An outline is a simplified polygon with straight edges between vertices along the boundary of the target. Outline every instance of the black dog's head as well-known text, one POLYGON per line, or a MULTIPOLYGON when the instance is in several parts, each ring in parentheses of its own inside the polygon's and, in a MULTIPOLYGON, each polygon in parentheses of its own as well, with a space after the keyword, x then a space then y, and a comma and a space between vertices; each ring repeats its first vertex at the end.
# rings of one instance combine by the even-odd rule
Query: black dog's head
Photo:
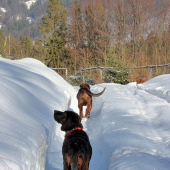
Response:
POLYGON ((62 131, 66 131, 66 132, 71 130, 76 127, 84 128, 83 127, 83 125, 82 127, 80 116, 76 113, 72 111, 67 111, 63 112, 55 110, 54 113, 54 118, 58 123, 62 124, 61 129, 62 131))

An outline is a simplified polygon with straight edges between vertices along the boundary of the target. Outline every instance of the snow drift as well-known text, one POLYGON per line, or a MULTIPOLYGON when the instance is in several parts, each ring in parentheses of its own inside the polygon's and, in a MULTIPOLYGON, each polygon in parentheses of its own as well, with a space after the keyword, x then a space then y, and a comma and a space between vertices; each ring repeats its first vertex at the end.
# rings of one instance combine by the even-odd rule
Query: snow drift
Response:
POLYGON ((45 165, 46 152, 47 146, 51 141, 53 136, 52 131, 55 126, 55 122, 53 120, 53 109, 65 110, 67 107, 70 95, 69 91, 74 89, 57 74, 52 70, 48 68, 43 64, 37 60, 33 59, 28 59, 16 60, 14 61, 2 58, 0 58, 0 111, 0 169, 3 170, 9 169, 14 170, 43 170, 45 165))

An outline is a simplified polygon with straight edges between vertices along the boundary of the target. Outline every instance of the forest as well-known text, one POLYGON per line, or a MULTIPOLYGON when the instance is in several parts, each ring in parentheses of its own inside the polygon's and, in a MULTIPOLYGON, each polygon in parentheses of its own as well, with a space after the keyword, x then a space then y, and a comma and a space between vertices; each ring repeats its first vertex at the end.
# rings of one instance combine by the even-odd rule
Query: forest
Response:
MULTIPOLYGON (((168 64, 170 63, 170 0, 165 0, 161 1, 155 0, 84 0, 79 1, 74 0, 69 5, 66 0, 67 5, 63 5, 61 0, 48 0, 46 6, 46 10, 41 18, 39 25, 37 27, 34 25, 35 30, 31 34, 40 34, 40 37, 33 39, 29 31, 19 37, 12 35, 10 31, 4 33, 3 30, 0 30, 0 54, 4 57, 12 59, 19 59, 27 57, 38 59, 51 68, 67 68, 69 76, 77 76, 81 77, 80 69, 100 66, 103 67, 114 67, 111 69, 103 69, 103 75, 102 80, 98 71, 87 71, 84 73, 88 79, 94 79, 96 83, 103 82, 114 82, 124 84, 128 82, 136 81, 139 83, 144 82, 153 77, 165 73, 169 73, 169 66, 163 67, 158 67, 159 65, 168 64), (156 66, 151 73, 149 68, 133 69, 136 67, 150 65, 156 65, 156 66)), ((18 29, 22 32, 23 28, 18 26, 18 29)), ((59 74, 64 75, 63 71, 59 71, 59 74)), ((26 22, 28 29, 31 25, 26 22)))

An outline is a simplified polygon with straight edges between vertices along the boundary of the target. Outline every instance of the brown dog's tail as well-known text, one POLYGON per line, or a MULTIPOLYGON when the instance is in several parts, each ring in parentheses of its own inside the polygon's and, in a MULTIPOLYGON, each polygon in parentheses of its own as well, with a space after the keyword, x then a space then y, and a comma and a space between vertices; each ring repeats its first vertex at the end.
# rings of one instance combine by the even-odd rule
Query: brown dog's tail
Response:
POLYGON ((103 94, 106 88, 106 86, 100 93, 96 94, 95 94, 90 91, 86 91, 86 93, 94 97, 97 97, 103 94))

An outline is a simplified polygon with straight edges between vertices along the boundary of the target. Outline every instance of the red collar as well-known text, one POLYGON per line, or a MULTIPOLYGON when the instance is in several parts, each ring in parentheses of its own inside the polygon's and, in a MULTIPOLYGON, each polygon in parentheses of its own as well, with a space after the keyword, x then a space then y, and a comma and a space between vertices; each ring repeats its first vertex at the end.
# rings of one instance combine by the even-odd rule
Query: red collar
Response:
POLYGON ((71 130, 66 132, 66 133, 71 132, 75 130, 82 130, 82 128, 78 127, 76 127, 71 130))

